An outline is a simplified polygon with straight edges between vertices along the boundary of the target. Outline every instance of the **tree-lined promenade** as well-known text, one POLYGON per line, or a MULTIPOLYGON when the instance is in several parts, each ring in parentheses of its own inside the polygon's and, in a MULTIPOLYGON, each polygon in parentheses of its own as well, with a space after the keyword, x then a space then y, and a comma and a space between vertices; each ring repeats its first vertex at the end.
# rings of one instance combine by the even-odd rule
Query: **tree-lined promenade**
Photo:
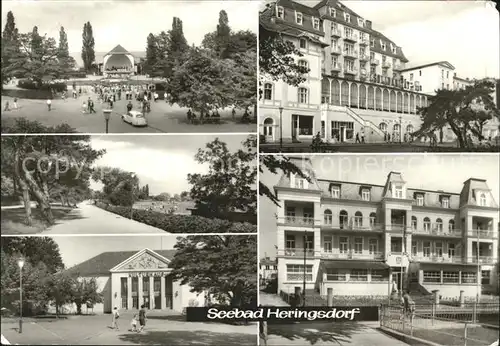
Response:
MULTIPOLYGON (((2 128, 14 126, 14 120, 18 118, 35 118, 45 125, 50 126, 65 123, 81 132, 104 132, 103 109, 112 108, 110 132, 202 132, 201 128, 211 127, 210 132, 254 132, 256 120, 257 80, 257 37, 252 31, 232 31, 227 14, 223 9, 219 16, 219 24, 214 32, 207 33, 200 47, 189 44, 184 36, 182 20, 174 16, 171 29, 157 33, 151 33, 145 37, 146 57, 138 63, 138 69, 147 74, 148 80, 140 86, 147 89, 156 88, 164 101, 154 104, 151 98, 144 100, 153 106, 147 115, 149 126, 141 130, 121 122, 122 115, 127 113, 127 101, 120 102, 116 105, 99 104, 95 117, 81 113, 82 100, 98 106, 98 94, 92 91, 83 95, 78 92, 77 103, 68 97, 76 87, 74 82, 68 83, 65 79, 99 73, 94 49, 99 33, 94 31, 90 22, 85 23, 82 32, 82 54, 83 66, 77 70, 75 61, 70 55, 65 29, 61 26, 59 41, 40 33, 36 25, 30 33, 20 33, 16 26, 13 12, 9 12, 2 36, 2 101, 5 115, 2 120, 2 128), (217 122, 210 121, 215 113, 218 118, 217 122), (13 80, 18 81, 16 86, 10 85, 13 80), (150 84, 153 79, 162 81, 150 84)), ((132 76, 112 82, 121 88, 134 80, 132 76)), ((106 79, 92 79, 94 90, 108 84, 106 79)))

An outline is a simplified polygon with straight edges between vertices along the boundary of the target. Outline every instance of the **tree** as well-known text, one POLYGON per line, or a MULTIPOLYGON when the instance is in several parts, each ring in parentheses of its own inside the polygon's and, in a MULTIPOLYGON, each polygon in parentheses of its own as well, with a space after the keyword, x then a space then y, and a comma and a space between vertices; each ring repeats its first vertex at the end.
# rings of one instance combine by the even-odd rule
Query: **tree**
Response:
POLYGON ((221 10, 219 13, 219 22, 217 26, 215 40, 215 50, 218 57, 222 58, 226 58, 227 50, 230 38, 231 32, 229 25, 229 21, 228 16, 225 10, 221 10))
POLYGON ((60 27, 59 43, 57 57, 59 64, 62 76, 66 76, 68 72, 72 70, 76 64, 74 59, 69 54, 69 48, 67 36, 64 27, 60 27))
POLYGON ((82 58, 84 66, 85 71, 90 72, 93 64, 95 60, 95 50, 94 52, 95 45, 95 41, 93 35, 93 31, 90 21, 84 24, 82 36, 83 45, 82 46, 82 58))
POLYGON ((257 38, 256 34, 250 31, 247 30, 243 31, 239 31, 231 33, 226 49, 226 56, 229 58, 233 58, 234 55, 249 52, 249 51, 257 53, 257 38))
POLYGON ((44 263, 48 272, 53 273, 64 269, 64 266, 58 245, 51 237, 7 237, 2 239, 1 247, 3 252, 7 255, 16 256, 21 256, 23 257, 34 266, 40 263, 44 263))
POLYGON ((144 61, 143 71, 151 76, 153 76, 158 63, 158 49, 156 37, 151 32, 147 38, 146 57, 144 61))
POLYGON ((182 191, 180 195, 181 199, 182 200, 184 201, 189 199, 190 197, 190 192, 186 191, 182 191))
MULTIPOLYGON (((255 147, 253 151, 240 149, 235 152, 230 152, 226 143, 217 138, 211 142, 207 143, 205 149, 199 149, 194 158, 199 164, 209 164, 209 172, 206 174, 188 174, 188 181, 192 185, 191 192, 191 196, 196 202, 196 208, 204 211, 216 216, 222 216, 226 215, 230 212, 241 211, 252 213, 256 212, 257 197, 255 187, 257 172, 255 153, 255 147)), ((253 142, 252 137, 244 143, 245 147, 251 149, 247 142, 253 142)))
POLYGON ((170 80, 173 76, 177 68, 181 64, 184 59, 185 54, 188 52, 189 48, 187 41, 184 36, 183 29, 182 20, 174 16, 172 24, 172 29, 168 31, 168 45, 166 48, 166 55, 162 64, 163 66, 163 77, 164 77, 170 80))
POLYGON ((254 115, 257 116, 257 68, 256 66, 257 56, 256 52, 248 51, 245 53, 239 53, 232 56, 235 62, 233 66, 232 76, 232 92, 231 94, 233 98, 232 104, 242 109, 246 109, 250 107, 254 107, 254 115))
POLYGON ((12 10, 7 13, 6 23, 2 33, 1 56, 1 68, 2 88, 4 83, 8 82, 12 77, 16 77, 16 72, 19 68, 19 64, 21 51, 20 50, 19 35, 12 10))
POLYGON ((75 278, 70 275, 66 272, 58 272, 51 275, 47 283, 48 296, 51 300, 51 302, 56 308, 56 316, 59 316, 61 307, 69 303, 73 302, 75 282, 75 278))
POLYGON ((185 238, 179 238, 175 247, 177 251, 170 264, 173 278, 180 281, 183 285, 188 284, 192 287, 192 291, 200 294, 209 293, 221 303, 229 302, 230 306, 237 307, 242 307, 256 304, 257 294, 257 240, 255 236, 229 236, 217 235, 215 236, 189 236, 185 238))
POLYGON ((138 196, 139 186, 139 179, 134 173, 125 171, 118 168, 104 167, 97 167, 94 171, 92 178, 103 183, 103 192, 108 202, 114 205, 132 207, 135 200, 138 196))
POLYGON ((421 128, 413 134, 415 137, 427 136, 445 127, 449 126, 455 135, 459 144, 460 148, 467 148, 471 146, 472 137, 482 140, 484 139, 482 134, 484 125, 493 118, 500 118, 500 113, 491 95, 495 89, 495 84, 487 80, 476 81, 473 85, 461 90, 449 90, 445 89, 437 90, 436 95, 428 97, 428 106, 417 109, 422 121, 421 128))
POLYGON ((77 314, 82 314, 82 305, 87 305, 85 304, 94 305, 103 302, 103 294, 99 290, 99 286, 96 278, 78 278, 78 274, 76 278, 73 283, 73 287, 71 289, 70 299, 76 305, 77 309, 77 314))

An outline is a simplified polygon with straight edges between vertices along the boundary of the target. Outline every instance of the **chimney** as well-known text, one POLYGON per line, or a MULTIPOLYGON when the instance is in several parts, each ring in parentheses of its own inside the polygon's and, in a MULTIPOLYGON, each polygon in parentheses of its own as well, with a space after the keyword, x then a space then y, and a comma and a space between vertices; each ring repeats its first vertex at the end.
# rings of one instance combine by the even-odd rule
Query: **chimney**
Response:
POLYGON ((365 20, 365 22, 366 28, 371 29, 372 29, 372 21, 368 20, 365 20))

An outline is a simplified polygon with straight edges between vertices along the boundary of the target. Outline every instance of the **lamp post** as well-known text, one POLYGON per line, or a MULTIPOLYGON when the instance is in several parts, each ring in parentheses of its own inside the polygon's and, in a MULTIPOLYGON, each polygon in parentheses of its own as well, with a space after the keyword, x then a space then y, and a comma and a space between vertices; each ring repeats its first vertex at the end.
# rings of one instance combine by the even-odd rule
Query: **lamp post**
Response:
POLYGON ((23 325, 22 316, 23 303, 22 300, 22 271, 24 264, 25 263, 24 258, 21 257, 18 261, 18 265, 20 269, 20 309, 19 314, 20 312, 19 325, 19 333, 22 333, 22 323, 23 325))
POLYGON ((132 221, 133 216, 133 212, 134 196, 134 180, 136 176, 135 174, 132 174, 131 177, 130 196, 131 194, 131 205, 130 218, 132 221))
POLYGON ((282 152, 283 139, 282 134, 282 119, 283 107, 279 107, 280 117, 280 152, 282 152))
POLYGON ((303 241, 304 247, 304 253, 303 257, 304 265, 303 284, 303 296, 302 305, 304 308, 306 304, 305 300, 306 296, 306 277, 307 273, 306 266, 306 259, 307 247, 306 243, 307 239, 307 231, 304 231, 303 241))
POLYGON ((104 109, 103 111, 105 122, 105 133, 107 134, 108 132, 110 116, 112 111, 111 109, 104 109))

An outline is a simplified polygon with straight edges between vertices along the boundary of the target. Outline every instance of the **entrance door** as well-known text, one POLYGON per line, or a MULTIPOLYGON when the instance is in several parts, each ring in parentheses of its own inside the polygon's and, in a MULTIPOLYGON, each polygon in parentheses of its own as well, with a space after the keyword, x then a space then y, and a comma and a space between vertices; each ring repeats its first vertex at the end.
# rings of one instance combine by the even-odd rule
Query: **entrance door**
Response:
POLYGON ((292 138, 295 139, 297 138, 299 123, 298 119, 298 115, 292 115, 292 138))
POLYGON ((161 277, 154 277, 154 309, 161 309, 161 277))
POLYGON ((345 128, 346 127, 342 126, 340 128, 340 141, 343 142, 345 141, 345 128))
POLYGON ((173 309, 173 284, 171 275, 168 275, 164 278, 165 282, 165 286, 166 304, 166 308, 169 309, 173 309))

